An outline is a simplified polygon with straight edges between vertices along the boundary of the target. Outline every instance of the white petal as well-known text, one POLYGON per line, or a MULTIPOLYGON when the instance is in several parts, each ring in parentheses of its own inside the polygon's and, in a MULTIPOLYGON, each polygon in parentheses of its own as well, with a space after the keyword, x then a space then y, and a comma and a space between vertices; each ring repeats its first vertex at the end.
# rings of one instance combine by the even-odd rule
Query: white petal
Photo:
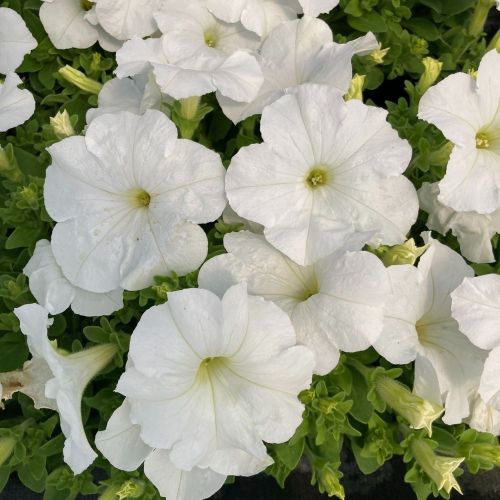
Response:
POLYGON ((108 293, 100 294, 87 291, 80 288, 76 288, 75 296, 71 305, 72 310, 77 314, 83 316, 96 316, 109 315, 116 311, 120 310, 123 306, 123 288, 118 288, 108 293))
POLYGON ((485 122, 487 123, 495 119, 498 114, 498 103, 500 100, 500 92, 498 82, 500 78, 500 55, 497 50, 493 49, 484 55, 480 63, 477 74, 477 82, 478 92, 481 97, 482 112, 484 113, 485 122))
POLYGON ((7 74, 15 70, 22 62, 25 55, 29 53, 37 46, 37 42, 30 32, 21 16, 15 11, 8 8, 0 7, 0 73, 7 74))
POLYGON ((8 73, 3 84, 0 82, 0 132, 4 132, 11 128, 21 125, 33 115, 35 108, 35 101, 30 91, 26 89, 18 89, 18 85, 22 83, 21 79, 14 73, 8 73))
POLYGON ((151 38, 144 40, 134 36, 132 39, 124 43, 122 47, 116 52, 117 68, 115 72, 118 78, 122 78, 139 74, 147 71, 151 69, 151 64, 157 63, 162 64, 168 64, 163 51, 163 45, 162 38, 151 38))
POLYGON ((207 0, 207 7, 213 15, 225 22, 229 23, 233 23, 238 22, 241 18, 242 13, 246 5, 247 0, 232 0, 228 1, 222 0, 207 0))
POLYGON ((259 36, 264 37, 280 24, 289 20, 295 19, 297 14, 300 10, 300 6, 296 0, 247 0, 246 6, 241 15, 241 22, 246 28, 258 34, 259 36))
POLYGON ((485 402, 497 410, 500 410, 500 352, 500 348, 498 347, 491 351, 484 365, 484 370, 481 378, 481 382, 479 388, 479 393, 485 402))
POLYGON ((317 17, 318 15, 330 12, 333 8, 337 6, 340 0, 299 0, 304 12, 305 16, 317 17))
POLYGON ((471 415, 467 422, 471 428, 479 431, 480 432, 486 432, 495 435, 500 435, 500 412, 484 402, 478 394, 474 400, 474 402, 471 411, 471 415))

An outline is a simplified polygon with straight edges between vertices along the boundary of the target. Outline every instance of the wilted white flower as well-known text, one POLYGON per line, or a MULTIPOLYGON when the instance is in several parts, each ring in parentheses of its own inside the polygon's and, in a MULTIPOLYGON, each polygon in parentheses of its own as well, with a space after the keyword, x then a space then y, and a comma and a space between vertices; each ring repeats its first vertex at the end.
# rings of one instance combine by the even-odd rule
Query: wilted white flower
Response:
POLYGON ((460 245, 460 250, 464 257, 473 262, 484 263, 495 261, 491 241, 492 236, 500 231, 500 209, 490 214, 479 214, 475 212, 458 212, 438 201, 439 188, 437 183, 423 183, 418 193, 421 208, 430 214, 426 224, 429 229, 437 231, 444 236, 450 229, 457 238, 460 245))
POLYGON ((309 83, 323 84, 336 88, 344 94, 348 91, 352 76, 351 59, 355 53, 374 50, 378 44, 372 33, 346 44, 333 43, 333 35, 329 26, 321 20, 305 17, 301 19, 282 23, 272 31, 262 44, 259 59, 264 76, 264 81, 256 97, 249 103, 238 102, 219 94, 218 99, 225 114, 234 122, 238 122, 249 116, 262 113, 264 108, 286 94, 294 92, 298 86, 309 83))
POLYGON ((21 16, 15 11, 9 8, 0 7, 0 73, 5 74, 15 71, 22 62, 26 54, 30 53, 37 46, 37 42, 30 32, 21 16))
POLYGON ((194 467, 207 468, 222 475, 252 475, 272 463, 262 442, 279 443, 288 440, 302 420, 303 406, 297 398, 298 393, 310 385, 313 366, 313 354, 305 347, 296 345, 295 333, 288 316, 274 304, 259 297, 247 296, 246 285, 238 285, 229 289, 221 300, 209 290, 187 289, 169 294, 168 303, 153 307, 144 313, 132 335, 129 354, 129 364, 118 382, 117 391, 125 395, 130 406, 130 421, 140 427, 140 439, 153 448, 167 450, 169 461, 181 470, 190 470, 194 467))
POLYGON ((22 82, 18 75, 14 73, 9 73, 3 83, 0 83, 0 132, 3 132, 11 128, 19 125, 23 123, 33 115, 35 108, 35 101, 31 92, 25 89, 19 89, 18 87, 22 82))
POLYGON ((383 333, 373 347, 393 364, 405 364, 415 360, 415 373, 414 392, 428 401, 446 406, 443 421, 449 424, 459 423, 470 415, 470 400, 475 396, 486 356, 486 352, 476 347, 460 332, 458 324, 451 315, 451 299, 450 294, 465 277, 473 276, 473 271, 458 254, 436 240, 430 239, 429 248, 420 260, 417 268, 409 265, 390 266, 387 270, 391 281, 392 292, 386 303, 383 333))
POLYGON ((274 246, 300 265, 309 265, 341 248, 359 249, 368 240, 380 243, 394 244, 405 241, 407 232, 417 217, 418 203, 415 187, 401 175, 410 161, 411 149, 407 142, 401 139, 386 121, 387 111, 366 105, 357 100, 345 102, 339 90, 320 85, 306 85, 298 88, 297 92, 283 97, 264 110, 261 122, 261 131, 264 142, 242 148, 233 158, 226 175, 226 189, 230 204, 238 215, 263 225, 265 238, 274 246))
POLYGON ((500 208, 500 84, 500 55, 495 49, 483 56, 475 79, 467 73, 453 74, 429 89, 420 100, 418 117, 438 126, 448 140, 455 144, 449 160, 445 176, 439 183, 439 201, 457 211, 474 211, 482 214, 494 212, 500 208))
POLYGON ((123 290, 119 288, 108 293, 95 293, 84 290, 74 285, 65 277, 52 252, 50 242, 46 240, 41 240, 37 242, 34 254, 23 270, 24 274, 28 276, 30 291, 40 305, 47 309, 50 314, 55 315, 65 311, 71 304, 71 309, 77 314, 84 316, 94 316, 107 315, 123 307, 123 290))
POLYGON ((198 268, 206 257, 208 244, 205 232, 196 224, 214 221, 222 212, 226 203, 224 192, 224 169, 219 155, 196 143, 178 139, 175 125, 162 112, 150 110, 140 117, 126 112, 98 116, 88 127, 85 137, 73 136, 51 146, 48 150, 54 162, 47 170, 44 192, 45 203, 48 213, 57 223, 52 234, 52 251, 66 278, 76 286, 92 292, 108 292, 119 287, 136 290, 149 286, 155 275, 164 275, 173 272, 183 275, 198 268))
POLYGON ((117 351, 116 345, 104 344, 72 354, 63 355, 49 340, 47 334, 47 328, 53 321, 48 319, 48 312, 42 307, 37 304, 30 304, 15 308, 14 313, 19 318, 21 331, 26 335, 29 349, 33 357, 32 362, 37 363, 36 376, 36 387, 31 386, 27 394, 35 400, 36 407, 48 407, 59 412, 61 428, 66 438, 63 452, 65 461, 71 468, 75 474, 79 474, 89 466, 97 456, 88 443, 82 422, 81 411, 81 399, 85 388, 92 378, 96 376, 111 360, 117 351), (33 389, 40 390, 39 396, 33 389))
POLYGON ((244 231, 225 235, 224 244, 229 253, 208 260, 201 269, 199 275, 199 287, 210 289, 221 297, 229 287, 241 281, 247 281, 249 294, 261 296, 275 303, 288 314, 295 328, 298 341, 311 349, 316 355, 315 373, 326 374, 338 364, 340 350, 350 352, 365 350, 380 336, 383 324, 383 308, 389 292, 389 284, 386 270, 378 258, 367 252, 334 254, 319 261, 314 265, 303 267, 298 265, 267 243, 263 236, 244 231))

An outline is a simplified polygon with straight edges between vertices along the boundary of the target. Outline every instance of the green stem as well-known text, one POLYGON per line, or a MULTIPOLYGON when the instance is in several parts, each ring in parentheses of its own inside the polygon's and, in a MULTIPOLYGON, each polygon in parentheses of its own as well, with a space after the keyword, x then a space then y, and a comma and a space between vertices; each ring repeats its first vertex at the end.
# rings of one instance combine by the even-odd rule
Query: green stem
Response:
POLYGON ((477 3, 471 19, 468 30, 469 34, 475 37, 480 36, 484 31, 484 25, 488 16, 491 7, 495 4, 495 0, 479 0, 477 3))

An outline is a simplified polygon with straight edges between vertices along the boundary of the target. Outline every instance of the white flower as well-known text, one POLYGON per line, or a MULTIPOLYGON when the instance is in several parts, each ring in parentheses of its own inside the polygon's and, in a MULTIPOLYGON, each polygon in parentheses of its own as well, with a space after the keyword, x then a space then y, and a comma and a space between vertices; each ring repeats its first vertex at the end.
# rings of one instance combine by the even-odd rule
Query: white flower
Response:
POLYGON ((455 144, 447 168, 446 174, 439 184, 439 201, 457 211, 473 211, 484 214, 493 212, 500 208, 500 84, 500 55, 495 49, 484 56, 479 66, 476 80, 469 74, 457 73, 448 77, 427 91, 421 99, 419 106, 419 118, 434 124, 440 129, 448 140, 455 144))
POLYGON ((77 314, 84 316, 94 316, 107 315, 123 307, 123 290, 119 288, 111 292, 98 294, 84 290, 75 286, 65 277, 52 252, 50 242, 46 240, 39 240, 37 244, 33 255, 23 271, 29 278, 30 290, 38 303, 48 310, 50 314, 55 315, 65 311, 71 304, 71 309, 77 314))
POLYGON ((473 262, 481 263, 494 262, 495 258, 491 243, 492 236, 500 231, 500 209, 490 214, 479 214, 475 212, 458 212, 438 201, 439 188, 437 183, 424 183, 418 193, 421 208, 430 214, 426 224, 429 229, 437 231, 444 236, 450 229, 457 238, 460 245, 460 250, 464 257, 473 262))
POLYGON ((37 42, 28 29, 23 19, 16 11, 4 7, 0 7, 0 73, 7 74, 15 70, 22 62, 26 54, 30 53, 37 45, 37 42))
POLYGON ((144 463, 145 474, 148 478, 158 489, 161 495, 168 500, 201 500, 211 496, 223 486, 226 476, 217 473, 208 468, 202 469, 195 467, 189 471, 183 471, 175 467, 169 459, 169 451, 160 449, 154 450, 143 442, 140 436, 140 426, 132 423, 130 419, 130 407, 127 397, 123 403, 113 414, 109 421, 105 430, 97 433, 95 441, 98 448, 114 467, 128 471, 134 471, 144 463))
POLYGON ((164 0, 100 0, 96 1, 95 14, 97 20, 105 31, 118 40, 128 40, 134 36, 143 37, 150 35, 156 31, 157 27, 153 16, 159 9, 164 0))
POLYGON ((401 175, 411 158, 411 149, 407 142, 401 139, 386 121, 387 111, 366 105, 357 100, 344 101, 339 90, 320 85, 306 85, 298 88, 296 93, 282 97, 263 111, 260 130, 265 143, 244 147, 234 156, 227 172, 226 189, 230 204, 238 215, 265 226, 264 235, 270 243, 300 265, 308 265, 340 248, 359 249, 370 237, 373 242, 392 244, 401 243, 417 216, 418 200, 414 186, 401 175))
POLYGON ((283 23, 276 27, 263 42, 259 59, 264 76, 264 82, 255 99, 248 103, 236 102, 227 97, 217 96, 224 112, 233 122, 238 122, 249 116, 262 113, 263 109, 287 93, 293 92, 297 86, 309 83, 324 84, 338 89, 344 94, 348 91, 352 76, 351 58, 356 53, 377 48, 378 44, 371 32, 361 38, 345 44, 334 43, 331 29, 326 23, 318 19, 304 18, 283 23))
POLYGON ((457 320, 461 330, 470 340, 475 345, 490 352, 485 364, 479 389, 479 393, 486 403, 500 410, 500 276, 493 274, 472 278, 466 278, 456 289, 452 294, 452 316, 457 320))
POLYGON ((224 239, 224 244, 229 253, 211 259, 200 269, 199 286, 213 291, 220 296, 233 284, 246 280, 251 295, 258 295, 274 302, 289 315, 297 334, 298 341, 311 349, 316 355, 315 373, 326 374, 338 364, 340 350, 350 352, 365 350, 380 336, 383 323, 383 307, 389 291, 389 284, 386 270, 378 258, 367 252, 357 252, 332 255, 310 266, 304 267, 297 265, 266 242, 263 236, 245 231, 227 234, 224 239))
POLYGON ((471 408, 471 415, 466 421, 470 427, 480 432, 485 432, 496 435, 500 435, 500 411, 497 410, 490 405, 486 404, 478 393, 472 401, 471 408))
POLYGON ((167 2, 161 12, 155 16, 160 29, 165 35, 158 41, 145 41, 135 38, 126 43, 117 56, 118 66, 117 77, 130 76, 144 70, 146 63, 152 64, 156 79, 163 92, 177 99, 199 96, 218 90, 221 94, 237 101, 247 102, 255 98, 263 80, 262 72, 256 58, 247 51, 260 45, 258 37, 238 24, 229 25, 218 20, 208 11, 203 0, 192 0, 184 3, 167 2))
POLYGON ((18 75, 14 73, 9 73, 3 83, 0 83, 0 132, 4 132, 9 129, 17 126, 23 123, 33 115, 35 108, 35 101, 31 92, 25 89, 19 89, 18 86, 22 82, 18 75))
POLYGON ((33 357, 33 361, 39 363, 41 368, 37 378, 38 388, 45 390, 40 396, 48 399, 51 403, 50 408, 57 410, 60 417, 61 428, 66 438, 63 452, 65 461, 71 468, 75 474, 79 474, 89 466, 97 456, 87 441, 81 417, 81 400, 84 389, 91 379, 105 367, 116 353, 116 346, 109 344, 105 344, 65 356, 59 352, 47 338, 47 328, 53 321, 48 319, 48 312, 37 304, 29 304, 17 308, 13 311, 19 319, 21 330, 27 337, 28 346, 33 357))
POLYGON ((39 15, 41 21, 51 41, 55 47, 59 49, 78 48, 88 48, 98 41, 102 48, 109 51, 115 51, 121 46, 121 42, 114 38, 96 23, 93 1, 85 0, 45 0, 40 8, 39 15))
POLYGON ((182 275, 197 269, 205 259, 207 252, 207 239, 205 233, 197 224, 213 221, 222 213, 226 203, 224 192, 224 169, 219 155, 192 141, 178 140, 174 124, 161 112, 150 110, 140 117, 126 112, 98 116, 88 127, 86 137, 70 137, 48 148, 53 160, 52 164, 47 170, 44 193, 45 204, 49 214, 57 223, 52 234, 52 251, 64 275, 76 286, 95 292, 108 292, 120 287, 130 290, 137 290, 151 285, 154 276, 175 272, 182 275))
POLYGON ((408 265, 389 266, 388 271, 392 286, 392 293, 386 302, 384 328, 381 336, 374 346, 386 359, 395 364, 405 364, 415 360, 415 373, 414 392, 426 400, 438 404, 444 403, 446 411, 443 420, 448 424, 458 423, 470 415, 470 400, 476 393, 486 353, 473 345, 460 331, 457 322, 451 317, 451 299, 450 294, 465 277, 473 275, 473 271, 465 262, 460 255, 435 240, 431 239, 429 248, 419 261, 418 268, 408 265))
POLYGON ((228 290, 221 301, 215 294, 203 289, 189 289, 170 293, 168 303, 153 307, 144 313, 131 338, 128 367, 118 382, 117 391, 126 396, 130 406, 130 420, 141 428, 140 437, 149 446, 169 451, 169 460, 178 468, 190 471, 193 467, 208 468, 222 475, 250 475, 260 471, 272 462, 268 456, 263 442, 278 443, 288 440, 302 420, 303 407, 296 395, 310 384, 314 357, 306 347, 296 346, 295 332, 288 316, 274 304, 259 297, 247 296, 245 285, 238 285, 228 290))

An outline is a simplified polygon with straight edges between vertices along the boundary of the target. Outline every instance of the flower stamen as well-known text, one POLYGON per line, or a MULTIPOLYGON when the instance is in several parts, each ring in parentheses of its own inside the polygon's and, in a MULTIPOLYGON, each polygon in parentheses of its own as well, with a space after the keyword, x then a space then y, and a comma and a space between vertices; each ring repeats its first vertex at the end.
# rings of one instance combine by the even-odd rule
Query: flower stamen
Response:
POLYGON ((204 33, 204 40, 206 45, 210 48, 216 48, 218 43, 218 37, 216 31, 212 28, 208 28, 204 33))
POLYGON ((305 180, 308 186, 313 189, 324 185, 328 182, 329 178, 329 172, 325 167, 321 166, 317 166, 312 168, 309 172, 305 180))
POLYGON ((93 7, 93 2, 92 2, 89 0, 80 0, 80 4, 81 8, 85 11, 90 11, 93 7))
POLYGON ((490 139, 487 134, 483 132, 479 132, 476 136, 476 147, 479 149, 486 149, 490 147, 491 145, 490 139))
POLYGON ((132 205, 136 208, 146 208, 150 205, 151 199, 151 195, 144 190, 139 188, 129 191, 129 198, 132 205))

